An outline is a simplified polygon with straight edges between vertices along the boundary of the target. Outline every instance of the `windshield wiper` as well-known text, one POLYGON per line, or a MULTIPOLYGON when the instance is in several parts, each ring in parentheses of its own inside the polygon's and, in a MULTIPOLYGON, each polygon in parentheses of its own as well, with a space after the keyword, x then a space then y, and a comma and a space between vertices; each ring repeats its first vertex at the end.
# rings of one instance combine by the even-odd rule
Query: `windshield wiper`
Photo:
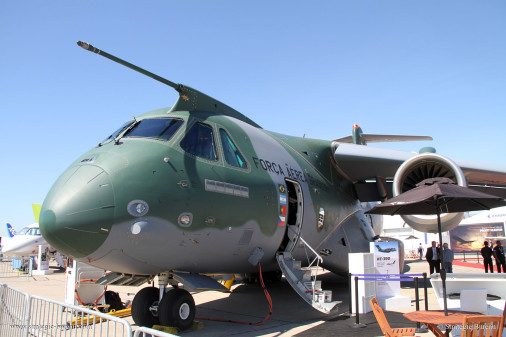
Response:
POLYGON ((134 121, 123 131, 119 133, 118 134, 114 139, 115 145, 120 145, 119 141, 120 141, 121 138, 136 126, 141 122, 139 121, 137 121, 134 116, 134 121))

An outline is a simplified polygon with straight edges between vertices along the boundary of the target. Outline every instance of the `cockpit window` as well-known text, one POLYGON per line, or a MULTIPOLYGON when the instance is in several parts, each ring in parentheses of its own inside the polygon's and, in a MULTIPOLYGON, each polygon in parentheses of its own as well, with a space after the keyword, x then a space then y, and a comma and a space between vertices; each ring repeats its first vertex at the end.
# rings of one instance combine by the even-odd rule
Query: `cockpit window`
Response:
POLYGON ((180 145, 183 150, 193 155, 206 159, 215 161, 217 160, 216 149, 214 140, 213 135, 213 129, 209 125, 201 123, 197 123, 191 127, 191 128, 181 142, 180 145))
POLYGON ((123 138, 132 137, 136 137, 151 138, 163 140, 169 140, 179 128, 184 121, 180 119, 170 118, 150 118, 148 119, 144 119, 140 121, 123 135, 123 138))
POLYGON ((42 235, 40 234, 40 230, 39 228, 31 227, 25 227, 17 234, 20 235, 42 235))
POLYGON ((247 169, 247 164, 242 155, 232 140, 229 135, 224 129, 219 129, 221 141, 223 147, 224 155, 226 162, 232 166, 247 169))
POLYGON ((101 142, 100 144, 102 144, 109 140, 116 138, 117 136, 129 127, 136 121, 134 120, 130 120, 124 124, 108 137, 101 142))

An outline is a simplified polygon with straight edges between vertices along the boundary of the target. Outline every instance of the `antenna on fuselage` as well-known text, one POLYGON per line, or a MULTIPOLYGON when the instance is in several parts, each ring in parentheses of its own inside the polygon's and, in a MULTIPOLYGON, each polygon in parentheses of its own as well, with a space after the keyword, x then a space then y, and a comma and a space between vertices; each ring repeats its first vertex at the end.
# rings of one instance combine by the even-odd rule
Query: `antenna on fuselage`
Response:
POLYGON ((78 41, 77 44, 84 49, 100 55, 156 80, 173 88, 179 93, 179 98, 173 106, 170 111, 194 111, 207 112, 229 116, 240 120, 256 127, 260 128, 260 126, 239 112, 223 103, 197 90, 182 84, 178 84, 157 75, 112 55, 95 47, 88 43, 82 41, 78 41))

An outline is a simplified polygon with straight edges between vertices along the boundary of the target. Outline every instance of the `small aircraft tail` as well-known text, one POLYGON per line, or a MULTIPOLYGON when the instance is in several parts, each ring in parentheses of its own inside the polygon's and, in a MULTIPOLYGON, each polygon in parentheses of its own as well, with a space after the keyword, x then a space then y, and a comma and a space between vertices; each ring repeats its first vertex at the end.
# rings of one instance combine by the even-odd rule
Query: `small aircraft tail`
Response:
POLYGON ((41 209, 41 204, 32 204, 33 213, 34 213, 35 222, 38 223, 39 221, 39 217, 41 209))
POLYGON ((388 135, 368 134, 364 134, 358 124, 354 124, 352 130, 352 135, 335 140, 336 142, 358 144, 356 145, 367 145, 368 142, 389 142, 408 141, 412 141, 433 140, 432 137, 426 136, 418 136, 396 135, 388 135))
POLYGON ((8 234, 10 238, 14 237, 17 233, 16 232, 13 228, 8 222, 6 225, 7 226, 8 234))

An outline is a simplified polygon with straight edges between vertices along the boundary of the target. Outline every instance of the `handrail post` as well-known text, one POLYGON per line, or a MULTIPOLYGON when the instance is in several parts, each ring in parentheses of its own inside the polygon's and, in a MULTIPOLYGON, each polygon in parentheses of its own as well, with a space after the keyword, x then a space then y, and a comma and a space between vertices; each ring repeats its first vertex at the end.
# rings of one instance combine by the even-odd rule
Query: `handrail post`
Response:
POLYGON ((352 273, 349 273, 348 281, 349 287, 349 309, 350 317, 351 317, 353 312, 352 303, 352 283, 351 279, 352 277, 352 273))
MULTIPOLYGON (((416 311, 419 311, 420 308, 419 303, 420 298, 419 297, 419 290, 418 277, 416 277, 414 278, 415 286, 415 295, 416 311)), ((420 322, 417 322, 417 329, 419 329, 421 327, 420 322)))
POLYGON ((355 276, 355 297, 356 321, 356 325, 359 325, 359 304, 358 299, 359 301, 358 290, 358 278, 359 277, 355 276))
POLYGON ((427 281, 427 273, 425 272, 423 273, 424 281, 424 294, 425 310, 428 311, 428 298, 427 281))
POLYGON ((355 309, 356 307, 355 313, 356 317, 356 321, 352 326, 355 328, 362 328, 366 326, 365 324, 360 324, 359 321, 359 304, 358 285, 358 276, 355 276, 355 283, 354 281, 355 289, 355 309))
POLYGON ((463 255, 463 262, 466 262, 465 253, 466 252, 464 249, 463 253, 464 257, 463 255))
MULTIPOLYGON (((419 293, 419 278, 417 277, 414 278, 415 283, 415 287, 416 305, 416 311, 419 311, 420 309, 419 300, 420 302, 419 293)), ((416 333, 423 333, 428 332, 428 330, 424 325, 424 328, 421 327, 421 323, 419 322, 417 322, 416 333)), ((425 296, 428 296, 427 295, 427 289, 425 286, 425 296)), ((424 273, 424 279, 426 279, 426 273, 424 273)), ((427 300, 426 300, 425 300, 426 304, 426 311, 427 309, 427 300)), ((425 297, 425 299, 427 298, 428 297, 425 297)))

